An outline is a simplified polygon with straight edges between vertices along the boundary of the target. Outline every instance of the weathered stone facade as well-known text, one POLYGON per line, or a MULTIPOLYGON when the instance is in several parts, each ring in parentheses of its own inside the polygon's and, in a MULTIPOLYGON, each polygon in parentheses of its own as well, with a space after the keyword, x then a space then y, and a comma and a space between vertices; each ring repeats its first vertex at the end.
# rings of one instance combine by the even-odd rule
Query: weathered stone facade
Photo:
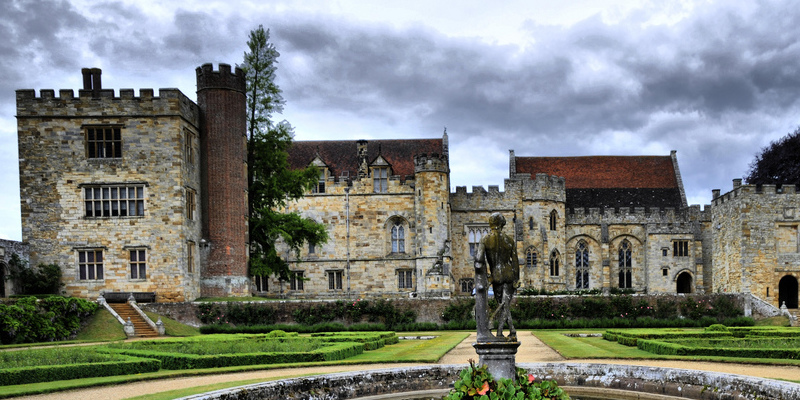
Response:
POLYGON ((15 293, 14 289, 15 283, 10 277, 11 269, 10 270, 12 260, 15 255, 19 258, 22 263, 27 263, 29 259, 28 250, 28 246, 22 242, 0 239, 0 298, 7 297, 15 293))
POLYGON ((715 189, 712 209, 711 228, 713 232, 712 259, 713 278, 711 288, 715 292, 727 292, 731 293, 748 292, 777 306, 785 302, 788 308, 798 308, 798 280, 800 276, 800 236, 798 236, 800 195, 794 185, 777 186, 773 185, 741 185, 741 179, 736 179, 731 191, 722 195, 715 189))
POLYGON ((509 221, 504 230, 515 238, 521 266, 521 287, 547 290, 628 289, 641 293, 749 292, 771 304, 797 307, 800 272, 800 198, 795 186, 750 186, 734 180, 734 190, 721 196, 715 189, 711 206, 687 206, 675 151, 668 156, 517 157, 512 150, 503 191, 497 186, 450 189, 449 140, 446 131, 440 139, 379 140, 295 142, 288 156, 293 169, 316 165, 322 173, 313 192, 286 207, 326 225, 331 241, 298 254, 284 253, 297 277, 288 281, 247 275, 246 156, 243 73, 221 64, 219 72, 206 65, 198 69, 198 104, 174 89, 161 89, 157 97, 151 89, 121 90, 118 97, 99 86, 99 70, 85 71, 84 88, 76 98, 71 90, 17 91, 23 238, 30 246, 31 263, 57 263, 64 268, 64 293, 92 299, 104 291, 156 292, 158 302, 191 300, 199 296, 246 295, 252 292, 290 298, 428 297, 468 296, 472 290, 474 272, 471 252, 488 229, 487 216, 498 211, 509 221))

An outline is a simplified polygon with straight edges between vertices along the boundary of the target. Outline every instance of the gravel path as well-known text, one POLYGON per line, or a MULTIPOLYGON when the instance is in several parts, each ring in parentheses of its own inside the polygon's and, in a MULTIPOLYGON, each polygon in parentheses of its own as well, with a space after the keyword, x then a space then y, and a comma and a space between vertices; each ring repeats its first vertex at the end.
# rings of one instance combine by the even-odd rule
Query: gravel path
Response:
MULTIPOLYGON (((224 382, 258 379, 264 380, 340 372, 414 366, 420 364, 371 364, 363 365, 333 366, 269 370, 138 382, 113 386, 61 392, 51 394, 25 397, 26 399, 43 400, 83 400, 94 399, 115 400, 179 389, 224 382)), ((776 379, 800 379, 800 366, 778 366, 685 361, 653 360, 626 360, 596 359, 578 360, 572 359, 569 363, 601 363, 651 366, 700 370, 737 374, 776 379)), ((521 344, 515 360, 520 363, 531 362, 567 362, 562 356, 528 332, 520 332, 519 340, 521 344)), ((478 359, 472 344, 476 339, 474 332, 442 358, 438 364, 467 364, 469 359, 478 359)))

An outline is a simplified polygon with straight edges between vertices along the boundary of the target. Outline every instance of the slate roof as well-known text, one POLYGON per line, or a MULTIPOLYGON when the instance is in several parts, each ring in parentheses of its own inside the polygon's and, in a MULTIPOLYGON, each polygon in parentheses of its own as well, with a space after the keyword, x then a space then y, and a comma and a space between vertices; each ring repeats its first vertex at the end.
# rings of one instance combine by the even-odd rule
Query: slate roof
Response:
POLYGON ((538 173, 565 177, 567 208, 582 208, 655 207, 663 208, 672 207, 677 209, 683 206, 683 197, 671 156, 588 156, 584 157, 515 157, 516 173, 529 173, 533 177, 538 173))
MULTIPOLYGON (((330 141, 295 141, 288 151, 290 168, 295 169, 305 168, 318 156, 328 167, 332 176, 339 178, 343 171, 348 171, 351 178, 357 177, 358 169, 358 163, 357 140, 332 140, 330 141)), ((367 159, 370 164, 380 155, 391 165, 392 173, 399 176, 403 179, 413 177, 414 173, 414 156, 424 154, 444 154, 443 139, 410 139, 388 140, 367 140, 367 159)))

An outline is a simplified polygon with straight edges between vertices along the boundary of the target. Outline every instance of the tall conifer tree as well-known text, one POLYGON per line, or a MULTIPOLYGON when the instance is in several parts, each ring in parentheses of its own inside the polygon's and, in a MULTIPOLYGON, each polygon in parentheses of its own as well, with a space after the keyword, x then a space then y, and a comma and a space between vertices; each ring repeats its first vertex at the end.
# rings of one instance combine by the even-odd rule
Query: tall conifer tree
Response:
POLYGON ((250 274, 256 276, 276 275, 284 280, 292 277, 287 262, 278 252, 276 245, 280 241, 297 254, 305 243, 316 245, 327 242, 328 236, 324 226, 298 214, 283 212, 287 202, 303 197, 317 181, 319 174, 316 168, 312 166, 302 170, 290 170, 287 151, 292 143, 293 129, 287 121, 273 122, 273 114, 282 112, 285 101, 275 80, 277 59, 280 55, 274 45, 269 42, 269 31, 260 26, 251 31, 249 37, 242 67, 246 74, 247 92, 248 154, 250 274))

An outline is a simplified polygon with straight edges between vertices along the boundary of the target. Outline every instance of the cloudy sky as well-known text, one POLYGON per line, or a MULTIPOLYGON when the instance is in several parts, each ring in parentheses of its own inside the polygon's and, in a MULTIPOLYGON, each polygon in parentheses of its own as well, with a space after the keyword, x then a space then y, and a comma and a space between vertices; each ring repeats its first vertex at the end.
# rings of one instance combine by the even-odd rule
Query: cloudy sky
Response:
POLYGON ((800 126, 800 10, 793 1, 722 0, 718 1, 552 0, 461 1, 415 0, 179 1, 1 0, 0 5, 0 117, 0 238, 21 239, 14 90, 19 89, 80 89, 82 67, 102 67, 104 88, 147 88, 176 87, 195 99, 195 68, 204 63, 241 63, 248 32, 262 23, 281 53, 277 79, 287 101, 283 117, 296 127, 296 140, 440 137, 445 126, 450 137, 452 186, 501 185, 508 174, 508 149, 521 156, 666 155, 676 149, 689 204, 708 204, 712 188, 731 190, 731 179, 743 176, 756 151, 800 126))

